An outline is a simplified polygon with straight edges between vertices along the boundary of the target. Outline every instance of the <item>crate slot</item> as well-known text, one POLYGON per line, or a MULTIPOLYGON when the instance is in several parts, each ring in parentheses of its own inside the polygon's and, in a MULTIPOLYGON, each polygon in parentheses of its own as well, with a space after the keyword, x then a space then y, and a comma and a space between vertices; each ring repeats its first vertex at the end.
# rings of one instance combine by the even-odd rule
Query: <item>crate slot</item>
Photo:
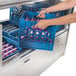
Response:
POLYGON ((13 56, 19 52, 19 50, 16 46, 5 41, 5 38, 4 41, 6 43, 3 43, 2 48, 2 59, 3 61, 11 57, 11 56, 15 57, 13 56))
MULTIPOLYGON (((9 21, 9 23, 5 22, 4 24, 3 22, 3 30, 2 28, 3 37, 8 43, 12 43, 12 44, 17 46, 19 49, 19 27, 10 23, 9 21)), ((4 47, 3 46, 3 48, 4 48, 4 47)))

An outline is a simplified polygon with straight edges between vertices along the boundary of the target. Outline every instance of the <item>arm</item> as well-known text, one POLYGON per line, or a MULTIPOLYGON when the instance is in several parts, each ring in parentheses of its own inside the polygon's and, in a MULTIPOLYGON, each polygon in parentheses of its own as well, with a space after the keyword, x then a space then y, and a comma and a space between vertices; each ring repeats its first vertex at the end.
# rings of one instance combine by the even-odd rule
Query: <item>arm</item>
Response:
POLYGON ((71 14, 58 18, 47 20, 49 26, 50 25, 63 25, 72 23, 76 23, 76 12, 72 14, 71 14))
POLYGON ((75 6, 76 6, 76 0, 68 0, 64 1, 56 5, 55 5, 43 10, 39 13, 38 17, 43 18, 45 17, 45 13, 54 12, 64 10, 71 8, 75 6))
POLYGON ((71 14, 61 17, 53 19, 43 20, 41 20, 37 23, 39 24, 37 24, 33 27, 36 28, 44 29, 52 25, 52 26, 55 25, 62 25, 66 24, 75 23, 76 21, 76 13, 72 13, 74 14, 71 14))
POLYGON ((50 7, 44 10, 46 13, 58 11, 69 9, 75 6, 76 6, 76 0, 67 0, 65 1, 64 1, 56 5, 50 7))

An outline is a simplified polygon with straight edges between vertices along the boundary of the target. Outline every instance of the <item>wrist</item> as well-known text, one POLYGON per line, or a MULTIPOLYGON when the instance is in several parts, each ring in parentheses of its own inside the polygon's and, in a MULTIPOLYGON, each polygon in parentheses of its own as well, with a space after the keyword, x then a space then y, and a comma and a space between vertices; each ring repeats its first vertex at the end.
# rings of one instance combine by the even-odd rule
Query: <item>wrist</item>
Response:
POLYGON ((50 25, 50 20, 46 20, 46 23, 49 28, 50 25))

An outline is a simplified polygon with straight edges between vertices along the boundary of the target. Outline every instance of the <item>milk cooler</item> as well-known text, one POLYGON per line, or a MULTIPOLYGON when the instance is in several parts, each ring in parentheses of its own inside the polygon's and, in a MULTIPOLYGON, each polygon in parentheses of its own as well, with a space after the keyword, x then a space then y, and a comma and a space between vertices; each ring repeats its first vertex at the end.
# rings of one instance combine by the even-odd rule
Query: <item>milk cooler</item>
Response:
MULTIPOLYGON (((2 20, 0 20, 0 54, 0 76, 40 76, 40 74, 44 71, 51 65, 59 58, 65 54, 65 51, 68 38, 69 31, 70 25, 59 25, 51 26, 43 30, 38 28, 34 28, 33 30, 32 26, 36 25, 39 21, 40 20, 42 20, 42 18, 38 18, 37 16, 41 10, 45 9, 43 8, 49 8, 47 7, 52 6, 62 1, 59 0, 0 0, 0 11, 2 11, 6 9, 8 9, 8 14, 7 14, 3 12, 5 14, 9 16, 10 17, 2 20)), ((73 8, 71 9, 70 9, 62 11, 46 13, 45 15, 45 19, 52 19, 56 18, 61 17, 68 14, 73 12, 73 8)))

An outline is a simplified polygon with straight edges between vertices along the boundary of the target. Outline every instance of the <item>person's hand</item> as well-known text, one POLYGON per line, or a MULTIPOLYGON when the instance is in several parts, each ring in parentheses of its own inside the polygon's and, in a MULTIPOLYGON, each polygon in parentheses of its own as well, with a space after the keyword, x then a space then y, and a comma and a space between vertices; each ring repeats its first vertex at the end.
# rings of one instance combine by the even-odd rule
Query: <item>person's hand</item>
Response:
POLYGON ((48 20, 41 20, 34 26, 31 27, 34 28, 38 28, 43 30, 49 26, 48 20))
POLYGON ((45 8, 41 11, 40 11, 39 15, 37 17, 41 18, 45 18, 45 12, 46 14, 45 9, 45 8))

